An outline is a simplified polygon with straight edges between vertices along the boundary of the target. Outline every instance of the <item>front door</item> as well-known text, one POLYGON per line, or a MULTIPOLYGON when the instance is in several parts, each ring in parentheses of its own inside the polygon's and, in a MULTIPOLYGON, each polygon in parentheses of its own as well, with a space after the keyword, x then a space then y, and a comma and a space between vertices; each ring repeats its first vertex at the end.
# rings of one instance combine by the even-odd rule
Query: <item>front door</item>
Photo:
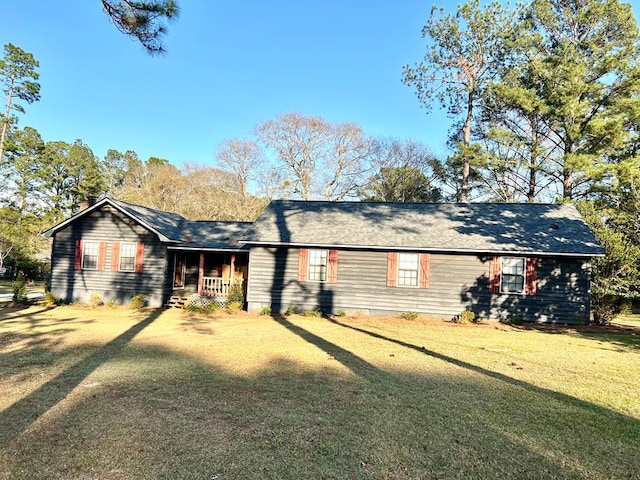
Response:
POLYGON ((186 255, 178 253, 177 252, 175 256, 174 271, 174 280, 173 289, 183 289, 185 286, 186 262, 186 255))

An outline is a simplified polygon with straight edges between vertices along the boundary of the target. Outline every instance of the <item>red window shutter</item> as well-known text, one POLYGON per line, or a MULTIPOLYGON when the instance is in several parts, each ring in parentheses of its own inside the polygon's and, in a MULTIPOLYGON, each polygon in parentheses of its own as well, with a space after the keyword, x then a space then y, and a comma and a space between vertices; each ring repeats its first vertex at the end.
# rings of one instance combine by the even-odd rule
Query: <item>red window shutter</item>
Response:
POLYGON ((328 283, 337 283, 338 265, 338 250, 329 250, 328 255, 328 283))
POLYGON ((424 254, 420 254, 419 262, 419 288, 425 289, 430 287, 430 254, 426 254, 422 253, 424 254))
POLYGON ((490 258, 489 269, 489 293, 500 293, 500 267, 501 257, 494 256, 490 258))
POLYGON ((144 244, 140 242, 141 243, 137 243, 136 254, 135 263, 135 267, 134 269, 136 273, 142 273, 143 271, 144 253, 144 244))
POLYGON ((113 242, 112 247, 112 259, 111 270, 114 271, 118 271, 119 269, 119 258, 120 246, 120 242, 113 242))
POLYGON ((538 258, 526 258, 526 268, 525 291, 525 295, 535 295, 537 292, 537 278, 538 258))
POLYGON ((78 270, 82 268, 82 241, 80 240, 76 240, 75 248, 75 252, 74 269, 78 270))
POLYGON ((308 249, 301 248, 299 251, 299 262, 298 277, 298 281, 303 282, 307 280, 308 270, 308 249))
POLYGON ((398 256, 397 252, 388 252, 387 257, 387 286, 392 287, 397 286, 397 276, 398 260, 398 256))
POLYGON ((105 270, 106 256, 106 243, 104 242, 99 242, 98 256, 97 263, 97 270, 101 271, 105 270))

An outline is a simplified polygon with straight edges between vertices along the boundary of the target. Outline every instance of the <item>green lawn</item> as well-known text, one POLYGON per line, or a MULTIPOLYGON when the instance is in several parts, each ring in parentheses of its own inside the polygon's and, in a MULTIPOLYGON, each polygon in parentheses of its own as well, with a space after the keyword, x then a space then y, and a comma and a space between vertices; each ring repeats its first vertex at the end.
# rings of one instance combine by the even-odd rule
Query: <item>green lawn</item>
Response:
POLYGON ((176 310, 136 312, 124 309, 47 308, 38 305, 24 310, 0 309, 0 479, 404 479, 640 479, 640 327, 579 328, 507 327, 501 324, 459 325, 432 320, 284 318, 248 315, 204 317, 176 310))

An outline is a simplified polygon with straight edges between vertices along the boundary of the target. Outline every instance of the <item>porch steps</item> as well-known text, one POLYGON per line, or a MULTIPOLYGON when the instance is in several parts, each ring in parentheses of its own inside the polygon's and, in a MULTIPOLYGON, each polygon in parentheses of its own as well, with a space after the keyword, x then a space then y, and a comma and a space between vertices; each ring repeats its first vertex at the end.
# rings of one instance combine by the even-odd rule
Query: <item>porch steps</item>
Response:
POLYGON ((178 295, 172 295, 169 299, 165 305, 165 307, 170 308, 184 308, 188 303, 190 299, 190 296, 178 295))

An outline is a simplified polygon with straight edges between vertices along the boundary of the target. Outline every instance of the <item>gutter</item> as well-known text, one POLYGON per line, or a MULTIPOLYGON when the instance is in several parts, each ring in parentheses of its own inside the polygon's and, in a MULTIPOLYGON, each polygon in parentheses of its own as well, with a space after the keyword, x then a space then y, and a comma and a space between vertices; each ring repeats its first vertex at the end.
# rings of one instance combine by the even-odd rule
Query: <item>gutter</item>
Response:
POLYGON ((332 249, 357 250, 394 251, 403 251, 441 253, 481 254, 490 255, 521 255, 541 257, 562 257, 581 258, 604 257, 604 252, 599 253, 557 252, 551 252, 524 250, 498 250, 476 249, 460 249, 450 248, 428 247, 402 246, 354 245, 324 244, 271 242, 238 240, 240 243, 244 243, 248 245, 284 247, 300 247, 332 249))

